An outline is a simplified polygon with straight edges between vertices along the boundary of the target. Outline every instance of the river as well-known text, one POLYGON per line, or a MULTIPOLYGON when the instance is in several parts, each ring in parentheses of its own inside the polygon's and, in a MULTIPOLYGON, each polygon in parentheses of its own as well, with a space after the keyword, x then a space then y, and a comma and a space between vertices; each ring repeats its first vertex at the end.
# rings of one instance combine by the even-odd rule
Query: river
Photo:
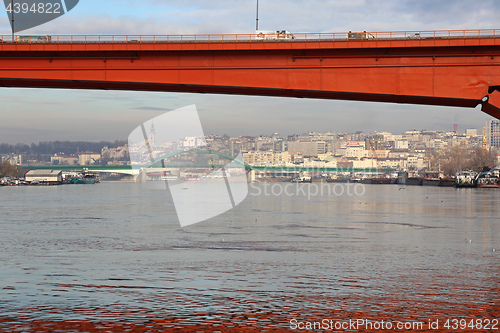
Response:
POLYGON ((105 332, 222 331, 287 331, 327 319, 332 323, 357 319, 406 323, 453 320, 500 319, 499 265, 500 261, 500 190, 385 185, 363 185, 347 188, 347 184, 327 184, 336 190, 328 193, 307 190, 319 184, 251 183, 249 196, 234 209, 204 222, 180 228, 169 192, 156 189, 146 184, 111 182, 92 185, 71 185, 48 187, 0 187, 0 300, 0 332, 105 332))

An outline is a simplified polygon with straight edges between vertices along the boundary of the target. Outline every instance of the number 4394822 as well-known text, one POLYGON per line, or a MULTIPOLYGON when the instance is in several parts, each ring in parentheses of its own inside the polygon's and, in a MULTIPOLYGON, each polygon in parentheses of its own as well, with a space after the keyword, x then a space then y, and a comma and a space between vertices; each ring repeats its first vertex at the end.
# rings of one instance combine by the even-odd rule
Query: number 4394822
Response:
POLYGON ((6 8, 8 13, 12 13, 17 14, 21 13, 25 14, 29 13, 36 14, 61 14, 61 4, 57 2, 55 3, 44 3, 33 3, 32 4, 26 3, 14 3, 13 6, 10 2, 6 8))
POLYGON ((499 330, 499 320, 497 319, 448 319, 444 324, 444 328, 454 330, 472 329, 479 330, 499 330))

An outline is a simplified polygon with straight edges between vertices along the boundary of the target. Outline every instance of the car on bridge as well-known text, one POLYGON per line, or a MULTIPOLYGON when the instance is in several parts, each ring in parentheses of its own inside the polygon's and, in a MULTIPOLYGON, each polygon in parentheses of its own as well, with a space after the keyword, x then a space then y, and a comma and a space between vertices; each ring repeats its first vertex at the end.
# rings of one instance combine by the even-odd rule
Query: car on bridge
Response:
POLYGON ((348 35, 348 39, 351 40, 364 40, 375 39, 375 36, 372 34, 365 31, 363 32, 353 32, 349 31, 348 35))
POLYGON ((43 35, 41 36, 16 36, 16 42, 23 43, 50 43, 52 38, 50 38, 52 37, 47 35, 43 35))

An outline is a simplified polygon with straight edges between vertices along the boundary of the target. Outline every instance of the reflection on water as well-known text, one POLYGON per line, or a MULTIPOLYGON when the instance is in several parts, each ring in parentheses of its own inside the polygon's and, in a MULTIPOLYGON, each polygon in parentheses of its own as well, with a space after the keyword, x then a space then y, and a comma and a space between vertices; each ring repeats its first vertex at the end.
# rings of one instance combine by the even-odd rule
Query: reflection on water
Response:
POLYGON ((26 187, 1 188, 0 285, 0 329, 50 331, 54 329, 92 331, 113 327, 127 332, 131 327, 149 329, 181 327, 185 330, 210 323, 228 328, 250 328, 287 329, 290 319, 357 318, 407 319, 497 317, 500 300, 498 273, 500 250, 499 203, 500 191, 494 190, 417 187, 400 188, 394 185, 366 185, 363 195, 272 196, 263 194, 263 184, 252 184, 249 196, 242 204, 227 213, 190 227, 180 228, 168 192, 153 189, 148 185, 129 183, 104 183, 94 186, 26 187))

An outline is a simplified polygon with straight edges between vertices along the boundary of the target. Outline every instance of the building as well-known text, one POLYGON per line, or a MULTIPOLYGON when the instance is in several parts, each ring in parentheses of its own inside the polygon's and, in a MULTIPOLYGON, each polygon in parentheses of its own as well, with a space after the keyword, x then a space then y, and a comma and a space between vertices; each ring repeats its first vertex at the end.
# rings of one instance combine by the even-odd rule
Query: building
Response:
POLYGON ((291 155, 287 152, 274 152, 270 151, 266 152, 254 151, 256 152, 243 152, 243 161, 250 165, 260 165, 264 166, 273 165, 284 165, 291 162, 291 155))
POLYGON ((408 156, 406 165, 407 169, 421 169, 425 167, 426 166, 426 162, 425 161, 424 156, 418 155, 411 155, 413 156, 408 156))
POLYGON ((265 151, 274 150, 274 142, 268 142, 260 140, 259 139, 256 143, 256 150, 261 151, 265 151))
POLYGON ((341 144, 339 148, 335 150, 335 154, 349 158, 353 158, 360 159, 366 157, 368 154, 366 150, 365 149, 365 142, 353 141, 351 141, 344 144, 341 144))
POLYGON ((27 172, 25 176, 25 180, 28 182, 37 182, 45 184, 60 184, 62 181, 62 171, 58 170, 32 170, 28 172, 27 172))
POLYGON ((93 165, 97 163, 101 158, 101 154, 100 153, 90 152, 87 152, 83 153, 79 153, 77 154, 78 158, 78 164, 81 165, 93 165))
POLYGON ((288 152, 295 153, 301 153, 305 157, 316 157, 320 154, 324 154, 327 152, 328 144, 327 142, 323 141, 304 142, 298 141, 288 142, 288 152))
POLYGON ((125 144, 125 146, 115 148, 111 148, 105 147, 101 150, 101 154, 103 158, 107 158, 113 160, 117 160, 124 159, 128 157, 128 148, 125 144))
POLYGON ((296 153, 288 152, 290 156, 291 163, 294 164, 300 164, 304 162, 304 157, 302 153, 296 153))
POLYGON ((12 165, 22 165, 22 155, 5 155, 7 156, 2 156, 1 159, 2 162, 8 162, 12 165))
POLYGON ((184 148, 191 149, 202 147, 206 146, 207 144, 204 137, 200 136, 196 137, 185 137, 183 141, 182 140, 182 145, 184 148))
POLYGON ((373 158, 361 158, 363 159, 352 160, 353 166, 353 168, 366 169, 374 169, 378 168, 378 163, 377 159, 373 158))
POLYGON ((384 137, 385 136, 376 134, 376 135, 365 138, 365 145, 366 149, 377 150, 381 150, 383 147, 384 141, 384 137))
POLYGON ((477 129, 466 129, 466 136, 469 137, 476 137, 477 135, 477 129))
POLYGON ((241 143, 241 150, 246 151, 250 151, 255 150, 256 145, 255 141, 255 137, 247 136, 243 136, 239 138, 239 139, 241 143))
POLYGON ((500 120, 496 119, 492 119, 487 122, 486 127, 486 133, 487 137, 488 147, 491 148, 499 149, 500 147, 500 120))
POLYGON ((51 156, 51 164, 54 165, 76 165, 78 162, 78 157, 75 155, 56 154, 53 156, 51 156))
POLYGON ((400 150, 407 150, 409 149, 409 145, 408 140, 395 140, 395 149, 400 150))
POLYGON ((407 161, 406 159, 396 158, 386 158, 384 159, 379 159, 378 162, 379 168, 385 169, 390 168, 388 169, 403 170, 407 168, 407 161))

